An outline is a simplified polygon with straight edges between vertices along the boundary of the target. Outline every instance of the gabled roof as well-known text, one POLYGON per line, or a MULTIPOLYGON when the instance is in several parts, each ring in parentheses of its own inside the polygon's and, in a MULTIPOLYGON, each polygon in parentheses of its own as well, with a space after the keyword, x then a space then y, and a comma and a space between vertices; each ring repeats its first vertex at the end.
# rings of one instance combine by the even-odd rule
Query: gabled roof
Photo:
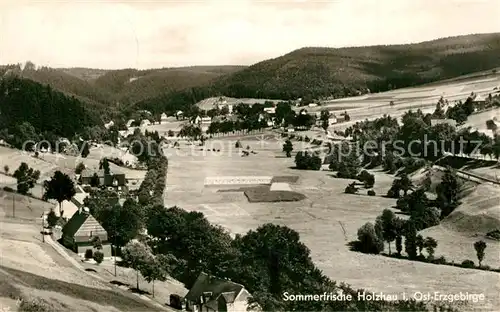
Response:
POLYGON ((480 95, 478 95, 472 100, 475 102, 480 102, 485 101, 485 98, 480 95))
POLYGON ((90 239, 91 237, 96 236, 100 237, 101 241, 107 241, 107 233, 97 220, 89 213, 82 210, 75 213, 62 229, 62 233, 66 236, 72 237, 78 242, 82 242, 90 239))
POLYGON ((199 302, 204 293, 210 292, 212 293, 210 297, 207 301, 211 301, 216 300, 222 295, 227 303, 232 303, 244 287, 243 285, 235 283, 229 280, 225 280, 214 277, 202 272, 198 277, 196 281, 193 286, 186 295, 185 298, 186 299, 193 302, 199 302))
MULTIPOLYGON (((105 174, 103 169, 97 169, 85 168, 81 173, 81 177, 91 178, 96 173, 99 178, 103 178, 105 175, 105 174)), ((123 173, 118 170, 114 169, 112 170, 110 170, 110 175, 122 175, 123 173)))

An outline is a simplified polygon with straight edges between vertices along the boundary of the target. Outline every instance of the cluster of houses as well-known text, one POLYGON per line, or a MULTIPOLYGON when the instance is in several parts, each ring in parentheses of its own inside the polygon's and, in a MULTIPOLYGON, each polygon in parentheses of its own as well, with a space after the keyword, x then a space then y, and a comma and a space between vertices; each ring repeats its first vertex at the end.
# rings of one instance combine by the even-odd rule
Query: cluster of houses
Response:
MULTIPOLYGON (((81 173, 75 177, 78 183, 75 187, 76 193, 70 200, 64 200, 59 208, 59 203, 55 204, 54 211, 56 215, 67 221, 61 230, 55 229, 54 234, 57 239, 61 238, 61 241, 65 247, 83 256, 87 249, 92 249, 93 244, 92 240, 98 236, 102 244, 102 251, 105 257, 111 257, 111 248, 108 240, 107 233, 102 226, 90 213, 84 202, 89 195, 89 190, 94 179, 98 179, 99 186, 116 191, 120 198, 124 195, 139 189, 139 181, 127 179, 125 174, 116 170, 108 173, 101 169, 84 169, 81 173), (62 215, 58 212, 61 207, 62 215)), ((123 204, 123 199, 120 199, 118 203, 123 204)))
MULTIPOLYGON (((84 169, 78 179, 79 183, 76 187, 76 193, 71 200, 62 202, 63 217, 67 219, 66 224, 55 235, 65 247, 82 256, 90 249, 95 251, 94 243, 97 237, 101 244, 100 250, 105 258, 112 257, 112 247, 109 241, 108 234, 101 224, 92 216, 89 210, 84 204, 84 200, 89 194, 85 191, 97 174, 101 185, 121 192, 127 190, 127 181, 125 174, 117 172, 106 174, 101 170, 84 169)), ((196 312, 221 311, 235 312, 240 311, 260 311, 259 307, 249 306, 248 299, 252 296, 243 285, 227 280, 208 275, 202 272, 198 277, 195 283, 184 297, 174 295, 170 295, 170 305, 175 308, 196 312)), ((58 204, 53 211, 58 212, 58 204)), ((123 200, 119 200, 119 204, 123 204, 123 200)))

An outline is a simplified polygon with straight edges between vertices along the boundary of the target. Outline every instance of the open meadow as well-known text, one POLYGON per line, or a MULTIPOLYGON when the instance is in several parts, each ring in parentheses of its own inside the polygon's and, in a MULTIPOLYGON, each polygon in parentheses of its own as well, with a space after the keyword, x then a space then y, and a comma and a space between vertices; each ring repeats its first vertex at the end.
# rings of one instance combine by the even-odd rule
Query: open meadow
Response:
MULTIPOLYGON (((500 74, 490 74, 488 75, 454 80, 436 83, 417 87, 397 89, 396 90, 328 101, 323 102, 321 106, 306 108, 309 112, 314 112, 326 109, 333 113, 337 113, 347 111, 351 118, 351 122, 340 123, 331 127, 331 130, 343 130, 357 121, 377 118, 385 114, 390 115, 397 118, 403 115, 406 111, 420 109, 425 113, 432 113, 437 103, 441 96, 445 99, 449 101, 450 105, 459 100, 465 101, 468 96, 473 92, 486 98, 490 94, 497 94, 499 90, 492 90, 496 87, 500 87, 500 74), (392 100, 394 105, 389 105, 392 100)), ((498 119, 499 109, 475 115, 472 115, 466 124, 485 132, 485 121, 496 116, 498 119)))
MULTIPOLYGON (((94 147, 90 149, 90 154, 85 158, 55 153, 40 153, 38 157, 34 157, 34 153, 9 148, 0 146, 0 172, 4 173, 0 175, 0 186, 7 186, 14 187, 16 182, 14 178, 5 175, 5 166, 8 166, 10 174, 13 174, 23 161, 27 163, 29 167, 40 171, 40 177, 36 186, 31 191, 34 196, 41 197, 43 191, 41 186, 43 181, 51 178, 55 171, 58 170, 74 178, 76 166, 81 162, 85 164, 87 168, 98 169, 100 160, 104 157, 112 158, 129 157, 135 157, 116 148, 108 146, 98 147, 94 147)), ((135 181, 138 186, 144 178, 147 170, 136 170, 118 166, 110 162, 110 167, 111 171, 126 173, 125 174, 127 178, 135 181)))
MULTIPOLYGON (((209 220, 222 226, 232 233, 243 233, 269 222, 287 226, 299 232, 302 240, 310 249, 314 262, 333 280, 346 282, 356 288, 365 288, 371 291, 400 294, 404 291, 408 297, 417 292, 439 292, 451 294, 461 292, 484 293, 487 301, 474 304, 470 308, 489 310, 500 304, 500 289, 498 273, 422 263, 351 252, 345 244, 356 239, 358 228, 368 221, 372 222, 385 209, 395 205, 395 200, 381 197, 389 189, 393 178, 385 173, 374 172, 376 181, 374 189, 378 196, 354 195, 344 194, 344 189, 351 180, 332 178, 328 171, 301 171, 293 169, 293 158, 283 158, 279 141, 262 142, 254 138, 247 140, 241 139, 242 146, 250 145, 250 150, 256 153, 243 158, 234 147, 235 140, 207 141, 207 147, 211 150, 213 146, 222 152, 203 152, 196 148, 168 149, 167 154, 169 164, 165 202, 166 206, 178 206, 187 210, 203 212, 209 220), (292 190, 304 194, 307 198, 298 202, 250 203, 242 192, 218 192, 219 186, 205 186, 206 178, 231 177, 253 177, 298 176, 297 182, 289 184, 292 190)), ((437 257, 442 249, 448 257, 457 250, 456 241, 462 237, 452 231, 450 235, 435 235, 438 240, 437 257)), ((493 252, 498 249, 498 242, 489 242, 491 254, 486 256, 485 263, 498 266, 493 252)), ((469 252, 456 255, 457 262, 470 258, 474 251, 471 245, 469 252)), ((360 194, 366 194, 366 190, 361 190, 360 194)))

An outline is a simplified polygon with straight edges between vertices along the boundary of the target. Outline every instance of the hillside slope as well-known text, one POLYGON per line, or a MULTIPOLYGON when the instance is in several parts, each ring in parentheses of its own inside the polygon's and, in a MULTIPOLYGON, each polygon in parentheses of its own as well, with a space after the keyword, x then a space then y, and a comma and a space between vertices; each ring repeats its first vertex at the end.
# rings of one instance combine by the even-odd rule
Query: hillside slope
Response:
POLYGON ((277 58, 264 61, 216 81, 217 90, 231 97, 270 98, 289 99, 308 96, 316 97, 325 96, 341 97, 366 92, 367 88, 376 92, 420 84, 454 77, 478 71, 491 69, 500 66, 500 33, 461 36, 446 38, 416 44, 341 48, 303 48, 277 58))
POLYGON ((127 69, 110 71, 90 82, 98 89, 107 90, 113 94, 112 99, 117 102, 127 105, 132 104, 150 98, 174 91, 200 86, 205 86, 224 75, 236 72, 245 67, 239 66, 194 66, 192 67, 168 68, 145 70, 127 69))

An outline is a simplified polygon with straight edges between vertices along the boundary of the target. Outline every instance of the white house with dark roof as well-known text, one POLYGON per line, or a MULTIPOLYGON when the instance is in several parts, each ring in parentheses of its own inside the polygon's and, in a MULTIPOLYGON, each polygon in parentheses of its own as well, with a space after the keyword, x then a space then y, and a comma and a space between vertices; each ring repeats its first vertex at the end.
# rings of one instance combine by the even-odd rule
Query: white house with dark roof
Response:
POLYGON ((189 291, 184 298, 186 302, 186 310, 194 312, 212 312, 225 311, 229 312, 252 311, 260 311, 259 307, 249 307, 248 300, 252 295, 247 291, 243 285, 235 283, 231 281, 214 277, 202 272, 198 277, 192 288, 189 291))

